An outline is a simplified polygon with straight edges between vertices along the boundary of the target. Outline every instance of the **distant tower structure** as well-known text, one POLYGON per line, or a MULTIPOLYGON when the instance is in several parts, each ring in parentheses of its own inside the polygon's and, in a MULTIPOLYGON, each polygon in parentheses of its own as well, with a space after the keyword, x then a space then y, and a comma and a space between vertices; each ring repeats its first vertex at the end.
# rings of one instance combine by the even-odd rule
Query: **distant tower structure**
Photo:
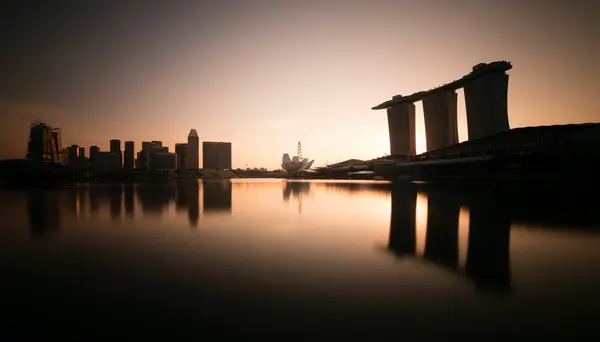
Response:
POLYGON ((122 168, 122 160, 121 141, 118 139, 114 139, 110 140, 110 153, 119 154, 121 159, 121 160, 120 164, 122 168))
POLYGON ((188 138, 187 149, 185 159, 186 165, 186 169, 191 170, 199 170, 199 137, 197 132, 195 129, 191 129, 188 138))
POLYGON ((29 140, 27 152, 27 159, 33 160, 38 162, 51 163, 59 163, 59 152, 61 148, 60 135, 60 129, 55 129, 41 122, 35 122, 31 124, 29 140))
POLYGON ((76 164, 78 157, 78 152, 79 150, 78 145, 73 144, 67 148, 68 154, 68 161, 69 165, 73 165, 72 166, 76 164))
POLYGON ((187 162, 186 163, 186 158, 188 147, 187 143, 177 143, 175 146, 175 152, 177 156, 177 169, 180 170, 185 170, 187 162))
POLYGON ((134 168, 134 159, 135 161, 134 153, 135 155, 134 148, 134 142, 132 141, 126 141, 125 144, 125 148, 123 161, 125 170, 126 169, 131 170, 134 168))
POLYGON ((99 147, 97 146, 91 146, 89 150, 90 160, 92 160, 92 161, 96 159, 98 154, 100 151, 99 147))
POLYGON ((297 155, 299 160, 302 161, 302 148, 300 140, 298 143, 297 151, 297 155))

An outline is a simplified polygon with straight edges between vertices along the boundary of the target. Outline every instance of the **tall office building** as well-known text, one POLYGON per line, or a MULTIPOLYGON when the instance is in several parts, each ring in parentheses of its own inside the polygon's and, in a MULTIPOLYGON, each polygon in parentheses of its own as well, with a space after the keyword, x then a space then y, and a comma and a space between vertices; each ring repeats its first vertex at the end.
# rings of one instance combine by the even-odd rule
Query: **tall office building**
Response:
POLYGON ((186 168, 189 170, 195 170, 199 169, 199 139, 197 131, 195 129, 191 129, 188 136, 188 140, 186 158, 186 168))
POLYGON ((78 145, 71 145, 71 146, 67 148, 68 152, 68 161, 70 165, 75 165, 78 159, 78 145))
POLYGON ((134 161, 135 157, 134 146, 134 142, 132 141, 126 141, 124 145, 125 145, 124 157, 123 160, 124 168, 130 170, 134 168, 134 161))
POLYGON ((147 142, 142 142, 142 149, 141 153, 138 153, 137 167, 141 169, 150 170, 151 168, 151 163, 152 155, 156 153, 168 153, 168 147, 163 147, 161 141, 155 141, 149 142, 145 141, 147 142))
POLYGON ((45 124, 40 122, 34 122, 30 128, 30 133, 27 151, 27 158, 36 162, 55 163, 59 163, 60 141, 60 131, 52 128, 45 124))
POLYGON ((79 147, 78 156, 78 158, 82 160, 85 159, 85 147, 79 147))
POLYGON ((179 143, 175 145, 175 152, 177 156, 177 168, 178 170, 182 170, 186 169, 186 160, 188 145, 183 143, 179 143))
POLYGON ((232 162, 231 161, 231 142, 203 142, 203 170, 230 170, 232 162))
POLYGON ((121 141, 118 139, 114 139, 110 140, 110 153, 119 154, 121 157, 121 166, 122 164, 122 160, 121 141))
POLYGON ((93 160, 98 157, 97 156, 100 151, 99 147, 97 146, 91 146, 89 151, 90 159, 90 160, 94 161, 93 160))

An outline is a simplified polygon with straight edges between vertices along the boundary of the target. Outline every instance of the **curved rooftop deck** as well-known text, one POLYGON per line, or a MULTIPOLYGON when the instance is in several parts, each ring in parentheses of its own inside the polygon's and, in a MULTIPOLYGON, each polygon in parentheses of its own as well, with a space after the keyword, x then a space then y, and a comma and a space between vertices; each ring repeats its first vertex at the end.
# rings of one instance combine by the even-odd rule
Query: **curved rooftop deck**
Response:
POLYGON ((487 64, 480 64, 474 68, 474 70, 470 73, 457 80, 426 91, 417 92, 407 96, 394 96, 394 98, 371 108, 375 110, 385 109, 398 104, 409 102, 414 102, 419 101, 431 95, 436 92, 443 90, 455 90, 464 87, 464 84, 475 79, 487 74, 499 72, 505 72, 511 69, 512 67, 511 63, 506 61, 498 61, 487 64))

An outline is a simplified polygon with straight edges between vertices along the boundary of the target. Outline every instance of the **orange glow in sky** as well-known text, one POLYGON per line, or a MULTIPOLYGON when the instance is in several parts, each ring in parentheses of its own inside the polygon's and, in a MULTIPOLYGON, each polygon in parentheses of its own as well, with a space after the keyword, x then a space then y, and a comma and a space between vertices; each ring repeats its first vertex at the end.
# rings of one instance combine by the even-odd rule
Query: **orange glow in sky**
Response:
MULTIPOLYGON (((302 142, 304 156, 315 160, 314 167, 351 158, 370 159, 390 153, 386 113, 369 109, 397 94, 411 94, 464 76, 476 63, 500 60, 511 61, 508 102, 510 127, 599 121, 600 113, 598 96, 600 63, 595 16, 600 10, 595 1, 577 5, 566 1, 504 1, 494 5, 486 2, 404 1, 336 1, 308 2, 227 1, 156 5, 143 7, 97 3, 99 8, 40 10, 38 15, 17 11, 11 16, 22 21, 1 24, 7 43, 0 53, 0 59, 7 71, 0 82, 0 118, 6 134, 0 135, 0 158, 24 158, 29 122, 39 119, 62 129, 63 145, 97 145, 106 151, 110 139, 134 140, 138 151, 144 140, 160 140, 173 151, 175 142, 184 142, 191 127, 197 130, 201 141, 231 141, 233 167, 280 167, 282 153, 295 154, 297 141, 302 142), (27 24, 35 20, 47 19, 47 26, 27 24), (59 17, 62 12, 75 14, 82 13, 65 18, 59 17)), ((421 102, 417 103, 417 153, 426 151, 421 102)), ((466 123, 463 91, 458 91, 459 140, 466 140, 466 123)))

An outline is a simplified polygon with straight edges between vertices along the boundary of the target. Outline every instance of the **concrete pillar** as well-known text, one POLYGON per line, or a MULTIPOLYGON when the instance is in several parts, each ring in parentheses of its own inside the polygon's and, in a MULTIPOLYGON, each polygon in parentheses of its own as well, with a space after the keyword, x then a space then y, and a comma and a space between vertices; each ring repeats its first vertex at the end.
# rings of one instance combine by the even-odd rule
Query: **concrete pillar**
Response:
POLYGON ((428 204, 426 241, 425 246, 424 258, 447 267, 454 268, 458 267, 458 230, 460 209, 460 205, 458 201, 454 199, 453 194, 441 191, 429 191, 427 194, 428 204))
POLYGON ((435 150, 458 143, 457 112, 457 93, 453 90, 441 90, 423 99, 424 120, 426 133, 427 151, 435 150))
POLYGON ((387 108, 390 143, 390 155, 416 155, 415 125, 415 107, 414 103, 403 103, 387 108))
POLYGON ((468 127, 468 139, 472 140, 509 130, 509 124, 507 106, 508 78, 508 74, 501 71, 484 75, 468 83, 464 86, 468 127))
POLYGON ((411 187, 399 188, 396 187, 392 189, 391 202, 391 211, 390 228, 388 244, 388 249, 393 252, 399 255, 414 255, 416 248, 416 200, 417 194, 416 190, 411 187))

